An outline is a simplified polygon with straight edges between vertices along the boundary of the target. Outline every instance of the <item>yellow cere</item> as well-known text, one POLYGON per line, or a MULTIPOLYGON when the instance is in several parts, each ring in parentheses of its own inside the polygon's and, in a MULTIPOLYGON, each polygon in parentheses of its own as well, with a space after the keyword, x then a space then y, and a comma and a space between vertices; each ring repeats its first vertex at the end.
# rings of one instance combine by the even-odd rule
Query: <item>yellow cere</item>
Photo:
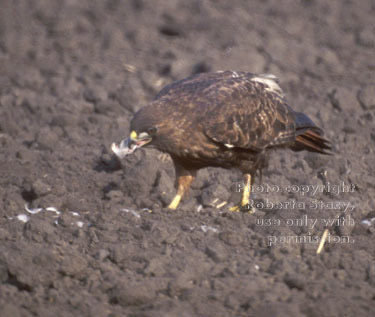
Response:
POLYGON ((130 134, 130 138, 132 139, 136 139, 137 137, 137 133, 134 131, 133 130, 130 134))

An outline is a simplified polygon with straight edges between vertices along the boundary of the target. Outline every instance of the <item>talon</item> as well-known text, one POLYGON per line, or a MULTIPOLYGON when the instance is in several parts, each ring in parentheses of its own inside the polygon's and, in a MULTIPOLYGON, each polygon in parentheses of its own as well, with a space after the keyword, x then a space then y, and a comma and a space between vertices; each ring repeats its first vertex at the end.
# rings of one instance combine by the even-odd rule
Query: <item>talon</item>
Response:
POLYGON ((251 214, 255 213, 255 209, 251 206, 248 204, 244 204, 246 205, 236 205, 229 208, 229 211, 234 212, 245 212, 251 214))
POLYGON ((231 207, 228 209, 232 212, 240 212, 240 206, 238 205, 236 205, 231 207))
POLYGON ((227 204, 227 201, 224 201, 222 202, 215 207, 218 209, 219 209, 227 204))
POLYGON ((244 176, 245 182, 245 186, 243 192, 241 203, 239 204, 229 208, 230 211, 234 212, 238 212, 243 211, 251 214, 255 213, 255 211, 250 204, 250 200, 251 182, 251 175, 249 174, 245 174, 244 176))

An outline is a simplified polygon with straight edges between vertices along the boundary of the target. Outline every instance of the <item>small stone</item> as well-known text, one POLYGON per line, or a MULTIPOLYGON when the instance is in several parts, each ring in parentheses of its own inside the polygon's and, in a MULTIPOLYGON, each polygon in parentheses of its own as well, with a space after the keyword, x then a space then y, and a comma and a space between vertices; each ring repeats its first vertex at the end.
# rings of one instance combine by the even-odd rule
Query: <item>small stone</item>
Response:
POLYGON ((99 250, 99 251, 96 256, 99 261, 104 261, 109 255, 110 254, 108 250, 104 249, 103 249, 99 250))
POLYGON ((375 286, 375 265, 374 263, 370 263, 367 270, 368 279, 371 285, 374 286, 375 286))
POLYGON ((235 246, 240 244, 242 243, 242 239, 240 235, 234 232, 228 231, 227 231, 219 234, 219 239, 227 244, 231 246, 235 246))
POLYGON ((358 94, 358 98, 361 105, 364 109, 374 109, 375 107, 375 85, 369 85, 360 90, 358 94))
POLYGON ((206 247, 206 254, 217 263, 224 261, 228 256, 228 254, 226 248, 220 243, 216 243, 212 245, 206 247))
POLYGON ((86 269, 88 264, 86 259, 83 257, 76 254, 66 254, 60 264, 60 271, 64 274, 68 275, 69 276, 75 276, 77 275, 85 269, 86 269))
POLYGON ((112 302, 115 302, 124 307, 133 306, 138 306, 152 303, 155 296, 155 291, 151 288, 144 284, 131 282, 125 283, 120 283, 113 289, 111 299, 112 302))
POLYGON ((295 288, 299 290, 303 290, 305 286, 305 281, 301 278, 295 275, 292 275, 287 273, 284 278, 285 285, 286 284, 287 284, 289 288, 295 288))
POLYGON ((332 92, 328 94, 329 99, 333 108, 342 111, 349 113, 353 113, 354 110, 353 105, 358 105, 358 101, 357 99, 356 92, 350 89, 345 89, 340 87, 336 87, 332 92))
POLYGON ((168 295, 173 298, 174 297, 180 296, 187 291, 193 288, 194 286, 193 279, 195 278, 190 274, 185 272, 180 274, 175 278, 173 279, 168 283, 168 295))
POLYGON ((357 37, 357 41, 359 45, 366 47, 375 47, 375 38, 374 33, 375 35, 375 29, 372 30, 368 27, 358 33, 357 37))
POLYGON ((98 86, 96 86, 95 89, 91 88, 86 88, 83 94, 84 97, 86 101, 93 103, 96 103, 100 101, 104 101, 107 100, 108 95, 104 88, 102 88, 98 86))
POLYGON ((36 141, 38 145, 38 147, 42 150, 51 150, 55 149, 59 142, 59 139, 57 135, 48 127, 44 127, 39 130, 39 131, 36 136, 36 141))
POLYGON ((0 262, 0 283, 5 283, 3 282, 7 281, 8 277, 8 269, 6 264, 2 262, 0 262))
POLYGON ((38 179, 33 183, 32 187, 35 193, 38 197, 43 196, 51 192, 51 186, 43 181, 44 180, 38 179))

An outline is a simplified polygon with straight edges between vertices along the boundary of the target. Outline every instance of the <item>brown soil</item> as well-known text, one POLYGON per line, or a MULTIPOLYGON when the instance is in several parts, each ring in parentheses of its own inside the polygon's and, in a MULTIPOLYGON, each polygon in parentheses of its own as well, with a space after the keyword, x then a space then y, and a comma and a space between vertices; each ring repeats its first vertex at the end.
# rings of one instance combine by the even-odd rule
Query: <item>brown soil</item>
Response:
POLYGON ((136 1, 102 1, 47 0, 43 1, 2 1, 0 13, 0 316, 359 316, 371 316, 375 308, 375 221, 375 165, 374 160, 375 122, 375 9, 373 1, 278 0, 258 1, 136 1), (164 85, 193 73, 228 69, 277 74, 292 107, 307 114, 326 131, 326 135, 334 144, 334 157, 287 151, 275 152, 270 167, 263 177, 263 184, 277 185, 280 190, 266 193, 260 186, 253 195, 258 207, 255 214, 230 213, 227 205, 216 208, 223 201, 237 202, 240 194, 235 189, 242 176, 235 171, 210 168, 200 171, 188 198, 173 212, 164 208, 174 195, 174 174, 172 162, 155 150, 139 150, 120 164, 109 151, 111 143, 127 136, 130 120, 135 111, 149 102, 164 85), (332 238, 320 255, 316 254, 317 244, 297 242, 297 237, 321 236, 329 219, 346 219, 346 223, 329 227, 332 238), (355 190, 336 195, 333 188, 304 194, 285 191, 288 185, 334 185, 343 183, 355 190), (39 213, 31 214, 25 208, 32 209, 43 208, 39 213), (327 203, 319 209, 311 202, 315 201, 327 203), (330 202, 343 204, 334 210, 330 202), (278 207, 270 203, 289 202, 278 207), (298 223, 296 219, 307 219, 307 223, 298 223), (352 207, 344 212, 346 202, 352 207))

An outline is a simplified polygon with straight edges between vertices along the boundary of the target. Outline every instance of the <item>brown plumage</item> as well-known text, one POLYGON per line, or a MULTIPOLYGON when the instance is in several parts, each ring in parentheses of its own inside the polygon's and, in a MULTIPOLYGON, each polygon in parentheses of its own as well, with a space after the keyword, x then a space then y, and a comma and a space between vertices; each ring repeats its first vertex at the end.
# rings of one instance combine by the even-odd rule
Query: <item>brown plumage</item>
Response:
MULTIPOLYGON (((222 72, 198 74, 171 84, 162 89, 151 103, 138 111, 132 120, 130 137, 122 141, 119 147, 113 143, 112 149, 120 158, 143 146, 152 146, 161 151, 169 153, 175 165, 178 184, 177 194, 169 207, 174 210, 178 205, 181 198, 189 187, 199 169, 210 166, 228 168, 238 168, 243 172, 248 184, 252 181, 250 175, 267 166, 270 149, 287 147, 295 151, 306 150, 326 154, 331 148, 330 142, 323 138, 322 131, 305 114, 293 111, 288 105, 274 75, 259 75, 243 72, 226 71, 222 72)), ((243 197, 242 206, 248 203, 248 197, 243 197)))

